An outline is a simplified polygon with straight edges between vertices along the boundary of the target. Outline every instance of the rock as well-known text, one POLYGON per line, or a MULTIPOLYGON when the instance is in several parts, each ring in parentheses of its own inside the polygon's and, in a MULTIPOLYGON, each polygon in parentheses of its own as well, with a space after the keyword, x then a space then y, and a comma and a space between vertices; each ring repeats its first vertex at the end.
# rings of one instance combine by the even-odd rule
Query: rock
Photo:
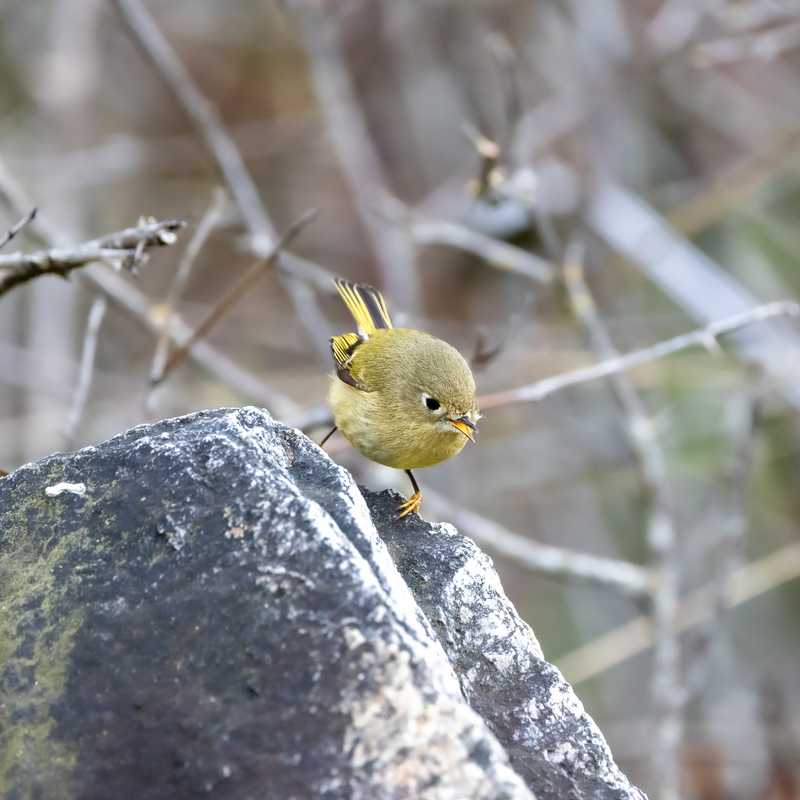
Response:
POLYGON ((510 756, 511 763, 540 800, 571 798, 642 798, 618 768, 601 733, 559 671, 545 660, 533 630, 519 617, 503 591, 490 559, 469 539, 459 534, 452 525, 428 523, 418 517, 399 521, 392 512, 398 501, 388 491, 377 495, 366 493, 374 522, 388 548, 397 567, 432 626, 460 682, 464 698, 480 714, 510 756))
POLYGON ((556 671, 542 660, 534 637, 504 597, 488 559, 450 527, 392 518, 396 495, 368 496, 375 518, 399 565, 399 573, 353 480, 303 435, 274 422, 262 411, 248 408, 204 412, 133 429, 95 448, 51 456, 0 479, 0 797, 181 799, 187 797, 384 800, 408 799, 641 797, 617 771, 600 735, 556 671))

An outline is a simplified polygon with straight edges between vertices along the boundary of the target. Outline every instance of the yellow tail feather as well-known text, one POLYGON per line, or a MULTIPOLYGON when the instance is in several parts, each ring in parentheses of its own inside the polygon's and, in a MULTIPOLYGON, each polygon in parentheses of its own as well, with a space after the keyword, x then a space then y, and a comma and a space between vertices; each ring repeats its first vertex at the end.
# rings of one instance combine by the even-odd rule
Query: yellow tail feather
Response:
POLYGON ((376 329, 393 327, 392 322, 385 301, 380 292, 367 284, 358 284, 336 278, 335 284, 342 299, 355 320, 360 331, 367 336, 373 333, 376 329))

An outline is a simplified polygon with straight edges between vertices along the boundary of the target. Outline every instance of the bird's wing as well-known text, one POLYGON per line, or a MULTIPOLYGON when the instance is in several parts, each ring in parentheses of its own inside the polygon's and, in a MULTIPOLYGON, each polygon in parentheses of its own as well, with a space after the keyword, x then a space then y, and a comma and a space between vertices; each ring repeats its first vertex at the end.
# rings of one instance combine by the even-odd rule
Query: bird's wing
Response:
POLYGON ((334 361, 338 378, 344 382, 356 388, 364 390, 365 388, 353 375, 349 369, 355 352, 359 345, 363 343, 366 339, 358 333, 349 332, 331 337, 330 341, 331 351, 334 361))

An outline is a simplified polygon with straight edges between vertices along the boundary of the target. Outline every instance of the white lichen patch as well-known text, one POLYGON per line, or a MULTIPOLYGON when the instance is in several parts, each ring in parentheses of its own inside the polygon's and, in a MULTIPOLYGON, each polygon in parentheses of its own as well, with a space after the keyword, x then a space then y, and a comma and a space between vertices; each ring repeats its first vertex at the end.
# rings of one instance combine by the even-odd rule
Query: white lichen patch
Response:
POLYGON ((81 482, 74 483, 64 482, 59 482, 57 484, 45 487, 45 494, 49 497, 54 498, 66 493, 82 497, 86 496, 86 485, 81 482))

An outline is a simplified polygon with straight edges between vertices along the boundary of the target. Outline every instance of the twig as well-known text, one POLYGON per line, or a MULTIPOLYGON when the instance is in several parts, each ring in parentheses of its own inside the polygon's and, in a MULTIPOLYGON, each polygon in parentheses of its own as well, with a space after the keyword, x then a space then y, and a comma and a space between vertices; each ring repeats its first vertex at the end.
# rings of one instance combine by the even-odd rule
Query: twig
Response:
POLYGON ((24 228, 33 221, 36 216, 38 210, 35 206, 30 212, 11 227, 0 242, 0 250, 7 244, 24 228))
MULTIPOLYGON (((631 381, 623 372, 610 375, 610 383, 625 418, 628 437, 638 462, 647 496, 647 537, 655 579, 653 587, 652 608, 656 646, 652 684, 652 691, 656 717, 656 739, 653 782, 661 798, 671 800, 679 795, 679 751, 682 734, 682 711, 686 694, 681 684, 679 649, 675 627, 679 585, 679 568, 674 513, 664 454, 654 434, 654 427, 641 398, 631 381)), ((584 278, 582 245, 574 238, 567 249, 563 274, 564 282, 575 317, 583 324, 595 355, 604 360, 619 358, 618 353, 597 311, 596 305, 584 278)))
POLYGON ((418 244, 431 245, 443 245, 468 252, 480 258, 490 266, 520 274, 540 283, 551 283, 555 274, 553 268, 548 262, 523 249, 486 235, 458 223, 448 221, 420 220, 410 222, 409 227, 413 240, 418 244))
POLYGON ((313 3, 303 3, 298 15, 315 89, 343 175, 380 272, 382 285, 397 302, 406 307, 413 306, 416 294, 416 276, 413 249, 403 233, 381 222, 371 210, 372 198, 386 192, 387 181, 379 154, 374 144, 342 47, 337 8, 313 3))
POLYGON ((0 296, 16 286, 40 276, 50 274, 64 277, 73 270, 98 261, 111 262, 120 261, 134 254, 140 244, 147 248, 174 244, 177 239, 175 232, 185 225, 181 220, 145 221, 137 227, 127 229, 98 238, 71 248, 58 248, 30 253, 14 253, 0 256, 0 296))
POLYGON ((200 91, 182 62, 139 0, 112 0, 119 14, 143 52, 152 62, 180 105, 189 116, 213 154, 252 235, 256 240, 253 245, 257 252, 268 250, 273 236, 258 192, 235 144, 220 121, 215 108, 200 91))
POLYGON ((186 341, 169 356, 157 380, 151 382, 156 386, 183 360, 194 345, 207 334, 222 317, 241 297, 244 293, 263 273, 264 269, 272 266, 283 250, 301 231, 317 217, 319 213, 315 210, 306 213, 289 227, 264 258, 254 263, 226 293, 186 341))
MULTIPOLYGON (((135 41, 154 66, 156 70, 204 140, 220 171, 242 216, 250 234, 252 251, 261 259, 268 254, 276 237, 275 229, 262 203, 254 182, 234 141, 220 120, 213 105, 203 94, 140 0, 114 0, 114 4, 135 41)), ((288 253, 283 253, 275 265, 291 280, 297 278, 312 283, 316 288, 329 293, 335 292, 332 274, 319 265, 288 253)), ((323 315, 312 297, 298 312, 299 319, 309 330, 312 340, 327 359, 327 341, 317 342, 319 330, 326 327, 323 315)), ((290 295, 294 301, 298 295, 290 290, 290 295)))
POLYGON ((736 397, 728 407, 734 409, 732 454, 726 470, 727 489, 723 503, 721 523, 716 526, 721 534, 711 555, 713 562, 708 590, 709 594, 709 616, 687 645, 693 650, 687 677, 687 684, 692 695, 697 696, 704 691, 710 675, 715 645, 720 639, 719 634, 725 624, 723 620, 725 589, 730 576, 740 564, 743 557, 745 537, 748 530, 748 501, 754 456, 755 434, 758 415, 758 402, 754 393, 748 391, 745 398, 736 397))
MULTIPOLYGON (((264 406, 277 416, 296 416, 300 414, 298 405, 257 376, 237 364, 224 353, 205 342, 198 342, 189 353, 189 357, 216 377, 223 383, 264 406)), ((136 287, 115 272, 90 265, 78 273, 78 277, 94 289, 102 292, 115 304, 156 336, 162 333, 160 317, 148 298, 136 287)), ((23 193, 0 159, 0 201, 14 213, 21 216, 24 208, 30 206, 23 193)), ((59 240, 59 233, 39 214, 30 227, 31 233, 44 244, 50 245, 59 240)), ((191 334, 191 329, 178 315, 174 315, 168 331, 171 340, 180 346, 191 334)))
POLYGON ((702 43, 694 47, 693 60, 698 67, 706 68, 722 66, 747 60, 770 61, 790 50, 800 47, 800 22, 793 21, 772 29, 702 43))
MULTIPOLYGON (((298 407, 290 398, 274 389, 269 383, 239 365, 224 353, 206 342, 200 341, 192 347, 186 356, 215 376, 223 383, 233 388, 245 397, 261 404, 278 417, 291 416, 300 413, 298 407)), ((156 336, 162 334, 162 319, 158 310, 145 295, 121 276, 109 270, 90 267, 85 275, 94 287, 99 288, 116 304, 156 336)), ((173 315, 167 333, 177 346, 183 345, 192 334, 192 330, 178 314, 173 315)))
MULTIPOLYGON (((616 629, 597 638, 559 659, 557 665, 571 683, 576 684, 593 678, 630 658, 642 653, 653 645, 654 638, 652 621, 646 615, 641 615, 616 629)), ((726 609, 735 608, 800 576, 800 543, 792 543, 760 559, 750 562, 733 572, 725 585, 724 604, 726 609)), ((703 586, 689 594, 678 606, 678 632, 682 633, 706 621, 712 612, 711 594, 717 590, 710 586, 703 586)))
POLYGON ((658 343, 652 346, 633 351, 605 361, 553 376, 516 388, 486 395, 479 398, 480 406, 485 409, 521 402, 538 402, 551 395, 568 387, 614 375, 699 345, 713 352, 718 350, 717 338, 756 323, 783 316, 800 316, 800 304, 792 301, 778 301, 757 306, 747 311, 722 318, 703 327, 658 343))
POLYGON ((504 178, 503 172, 499 165, 501 150, 496 142, 482 134, 472 124, 464 124, 463 129, 466 136, 474 148, 479 158, 478 177, 471 182, 470 189, 476 198, 482 198, 491 201, 497 198, 494 193, 495 188, 504 178))
POLYGON ((197 257, 204 246, 209 236, 219 222, 225 205, 225 192, 217 187, 213 192, 211 201, 188 244, 176 269, 175 277, 166 297, 162 332, 157 342, 150 371, 150 382, 153 386, 162 380, 170 346, 170 339, 168 331, 176 305, 182 295, 197 257))
POLYGON ((633 563, 574 552, 558 547, 541 544, 508 530, 491 520, 453 504, 437 492, 425 486, 424 491, 426 505, 431 511, 452 523, 461 531, 498 554, 511 559, 533 572, 546 576, 591 583, 612 588, 634 598, 648 597, 651 589, 651 577, 648 570, 633 563))
MULTIPOLYGON (((699 324, 708 324, 716 319, 747 312, 760 302, 755 295, 704 253, 672 229, 665 219, 641 197, 618 183, 602 181, 589 199, 585 212, 587 225, 614 249, 633 263, 699 324)), ((794 408, 800 407, 800 387, 795 381, 785 381, 784 359, 775 359, 776 350, 790 351, 795 360, 800 352, 800 333, 789 329, 771 326, 733 343, 741 356, 759 363, 767 374, 781 382, 783 394, 794 408)))
POLYGON ((81 358, 78 384, 74 395, 73 402, 64 432, 65 444, 70 448, 74 443, 78 427, 87 402, 91 385, 97 348, 98 334, 107 309, 107 300, 103 295, 96 297, 89 311, 81 358))
POLYGON ((785 168, 785 164, 800 148, 800 131, 793 131, 779 137, 760 153, 745 159, 726 170, 708 186, 687 202, 669 211, 666 217, 671 226, 686 236, 695 236, 727 215, 739 206, 778 171, 785 168))

